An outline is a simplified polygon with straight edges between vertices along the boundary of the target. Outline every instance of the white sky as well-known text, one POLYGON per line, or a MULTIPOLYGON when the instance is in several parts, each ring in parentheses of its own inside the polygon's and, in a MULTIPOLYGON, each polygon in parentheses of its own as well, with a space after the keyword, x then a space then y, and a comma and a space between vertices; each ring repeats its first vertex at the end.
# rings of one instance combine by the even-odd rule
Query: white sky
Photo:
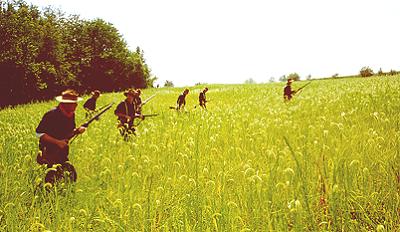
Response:
POLYGON ((314 77, 331 76, 336 73, 343 75, 357 74, 363 66, 370 66, 376 73, 380 67, 385 71, 392 69, 400 70, 400 32, 398 26, 400 22, 400 0, 234 0, 115 0, 111 1, 99 0, 26 0, 40 7, 51 5, 68 14, 77 14, 86 19, 101 18, 113 24, 120 32, 132 50, 138 46, 144 50, 146 61, 152 70, 152 74, 160 78, 157 82, 162 86, 165 80, 172 80, 176 86, 192 85, 198 82, 207 83, 242 83, 247 79, 252 78, 257 82, 267 82, 272 76, 276 79, 285 74, 296 72, 303 78, 310 74, 314 77))

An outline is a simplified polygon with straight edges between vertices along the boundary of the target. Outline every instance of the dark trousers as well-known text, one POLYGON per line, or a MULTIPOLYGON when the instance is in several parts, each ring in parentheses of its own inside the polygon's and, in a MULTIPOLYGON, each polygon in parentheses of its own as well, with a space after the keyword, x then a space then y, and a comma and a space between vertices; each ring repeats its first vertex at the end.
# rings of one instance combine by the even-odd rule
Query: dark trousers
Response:
POLYGON ((58 182, 64 180, 68 180, 72 182, 76 182, 77 176, 76 170, 75 169, 73 165, 68 162, 64 162, 66 163, 56 164, 52 164, 54 165, 49 164, 48 163, 47 168, 52 169, 48 171, 45 178, 45 182, 48 183, 55 184, 53 183, 58 182))
POLYGON ((136 135, 135 131, 136 131, 133 125, 133 123, 123 123, 121 122, 118 126, 119 131, 121 135, 123 137, 125 141, 128 141, 131 135, 136 135))

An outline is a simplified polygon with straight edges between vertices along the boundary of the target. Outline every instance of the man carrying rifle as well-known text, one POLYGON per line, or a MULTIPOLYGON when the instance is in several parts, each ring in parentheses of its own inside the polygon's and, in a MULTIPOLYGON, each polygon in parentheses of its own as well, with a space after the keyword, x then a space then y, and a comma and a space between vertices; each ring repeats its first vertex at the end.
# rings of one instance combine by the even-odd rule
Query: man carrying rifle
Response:
POLYGON ((135 130, 134 125, 133 123, 135 118, 141 118, 143 121, 144 117, 142 115, 137 113, 136 105, 134 101, 136 95, 136 91, 130 89, 126 91, 125 90, 124 94, 126 97, 126 99, 120 103, 118 105, 114 113, 118 118, 119 123, 118 127, 122 136, 124 136, 124 139, 127 140, 129 134, 134 134, 135 136, 135 130))
POLYGON ((292 97, 296 92, 295 90, 292 90, 291 85, 293 81, 294 80, 289 78, 287 81, 287 84, 285 88, 284 89, 284 100, 286 101, 290 101, 292 97))
POLYGON ((201 93, 200 91, 199 98, 199 104, 202 108, 206 109, 206 104, 207 100, 206 99, 206 95, 205 95, 208 90, 208 89, 206 86, 201 93))
POLYGON ((48 168, 52 168, 46 173, 45 182, 53 184, 57 181, 63 179, 66 172, 69 172, 69 180, 76 182, 77 174, 73 165, 69 162, 68 155, 69 152, 68 141, 74 134, 82 134, 87 129, 84 127, 76 128, 75 119, 75 112, 78 101, 82 100, 74 90, 69 89, 61 93, 61 96, 55 97, 59 104, 57 107, 49 111, 44 115, 36 129, 36 133, 39 138, 39 145, 40 151, 37 157, 37 162, 40 164, 46 164, 48 168))
POLYGON ((96 108, 96 102, 100 95, 100 91, 98 90, 96 90, 91 93, 92 95, 92 97, 87 100, 84 104, 83 106, 86 111, 86 118, 90 117, 94 112, 95 114, 96 108))
POLYGON ((189 89, 186 88, 183 92, 183 93, 179 95, 177 101, 177 105, 176 110, 179 110, 185 107, 186 103, 186 99, 185 99, 189 92, 189 89))
POLYGON ((301 90, 305 87, 311 83, 312 82, 309 82, 296 90, 292 90, 291 85, 293 81, 293 79, 288 79, 287 81, 287 85, 284 89, 284 99, 286 102, 291 100, 293 96, 294 95, 300 93, 301 90))

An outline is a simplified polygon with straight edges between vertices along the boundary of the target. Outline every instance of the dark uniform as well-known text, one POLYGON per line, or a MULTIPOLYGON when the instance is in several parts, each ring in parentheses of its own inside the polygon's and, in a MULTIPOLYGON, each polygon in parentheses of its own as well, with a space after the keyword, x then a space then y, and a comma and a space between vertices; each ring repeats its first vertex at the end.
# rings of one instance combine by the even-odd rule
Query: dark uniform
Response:
POLYGON ((120 113, 128 116, 132 118, 129 122, 125 117, 118 117, 119 125, 119 129, 122 136, 126 139, 129 134, 135 134, 135 130, 133 124, 136 112, 136 107, 134 102, 131 104, 126 101, 121 101, 123 102, 119 103, 114 113, 120 113))
POLYGON ((292 95, 296 93, 296 91, 293 91, 291 87, 291 85, 287 85, 284 89, 284 100, 291 100, 292 96, 292 95))
MULTIPOLYGON (((68 147, 62 150, 56 145, 51 143, 39 142, 39 148, 41 151, 36 159, 39 164, 47 164, 47 167, 50 168, 55 164, 62 164, 54 170, 48 171, 44 180, 49 183, 53 183, 57 180, 63 179, 64 175, 64 171, 68 171, 70 175, 69 176, 72 181, 76 181, 77 175, 75 169, 68 161, 69 161, 68 157, 69 149, 68 147)), ((73 135, 76 124, 75 123, 75 115, 71 118, 65 117, 58 107, 47 112, 43 117, 36 129, 36 133, 40 134, 45 133, 50 136, 56 139, 60 140, 69 139, 73 135)))
POLYGON ((84 108, 89 110, 94 111, 96 110, 96 101, 97 99, 93 97, 90 98, 85 102, 83 106, 84 108))
POLYGON ((206 96, 204 92, 200 92, 199 97, 199 104, 201 107, 206 108, 206 96))
POLYGON ((186 95, 182 93, 182 94, 179 95, 177 100, 178 108, 179 110, 183 104, 184 107, 186 104, 186 98, 185 100, 186 95))

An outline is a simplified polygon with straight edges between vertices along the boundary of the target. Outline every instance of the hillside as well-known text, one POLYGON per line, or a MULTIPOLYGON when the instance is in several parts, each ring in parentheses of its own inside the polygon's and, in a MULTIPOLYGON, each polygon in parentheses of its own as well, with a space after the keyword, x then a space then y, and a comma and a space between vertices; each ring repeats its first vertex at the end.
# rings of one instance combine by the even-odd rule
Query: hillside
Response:
MULTIPOLYGON (((156 97, 144 107, 143 113, 159 113, 159 117, 147 118, 137 128, 138 135, 127 142, 123 141, 116 128, 116 119, 111 110, 88 128, 87 132, 76 139, 71 146, 70 159, 79 173, 76 184, 59 185, 47 192, 42 185, 45 169, 35 162, 38 146, 34 131, 44 113, 55 105, 55 101, 24 105, 0 111, 0 230, 17 231, 131 231, 135 230, 192 231, 279 231, 296 230, 357 231, 383 229, 390 231, 399 230, 400 126, 400 75, 395 77, 353 78, 314 81, 289 103, 284 103, 282 97, 283 83, 256 85, 210 85, 206 98, 210 99, 207 112, 195 107, 201 86, 192 89, 187 98, 187 113, 178 113, 167 108, 174 105, 182 88, 144 89, 143 100, 155 93, 156 97)), ((103 94, 98 101, 98 106, 123 100, 124 96, 120 93, 103 94)), ((84 112, 80 104, 76 114, 77 124, 83 122, 84 112)), ((305 83, 293 83, 295 89, 305 83)))

